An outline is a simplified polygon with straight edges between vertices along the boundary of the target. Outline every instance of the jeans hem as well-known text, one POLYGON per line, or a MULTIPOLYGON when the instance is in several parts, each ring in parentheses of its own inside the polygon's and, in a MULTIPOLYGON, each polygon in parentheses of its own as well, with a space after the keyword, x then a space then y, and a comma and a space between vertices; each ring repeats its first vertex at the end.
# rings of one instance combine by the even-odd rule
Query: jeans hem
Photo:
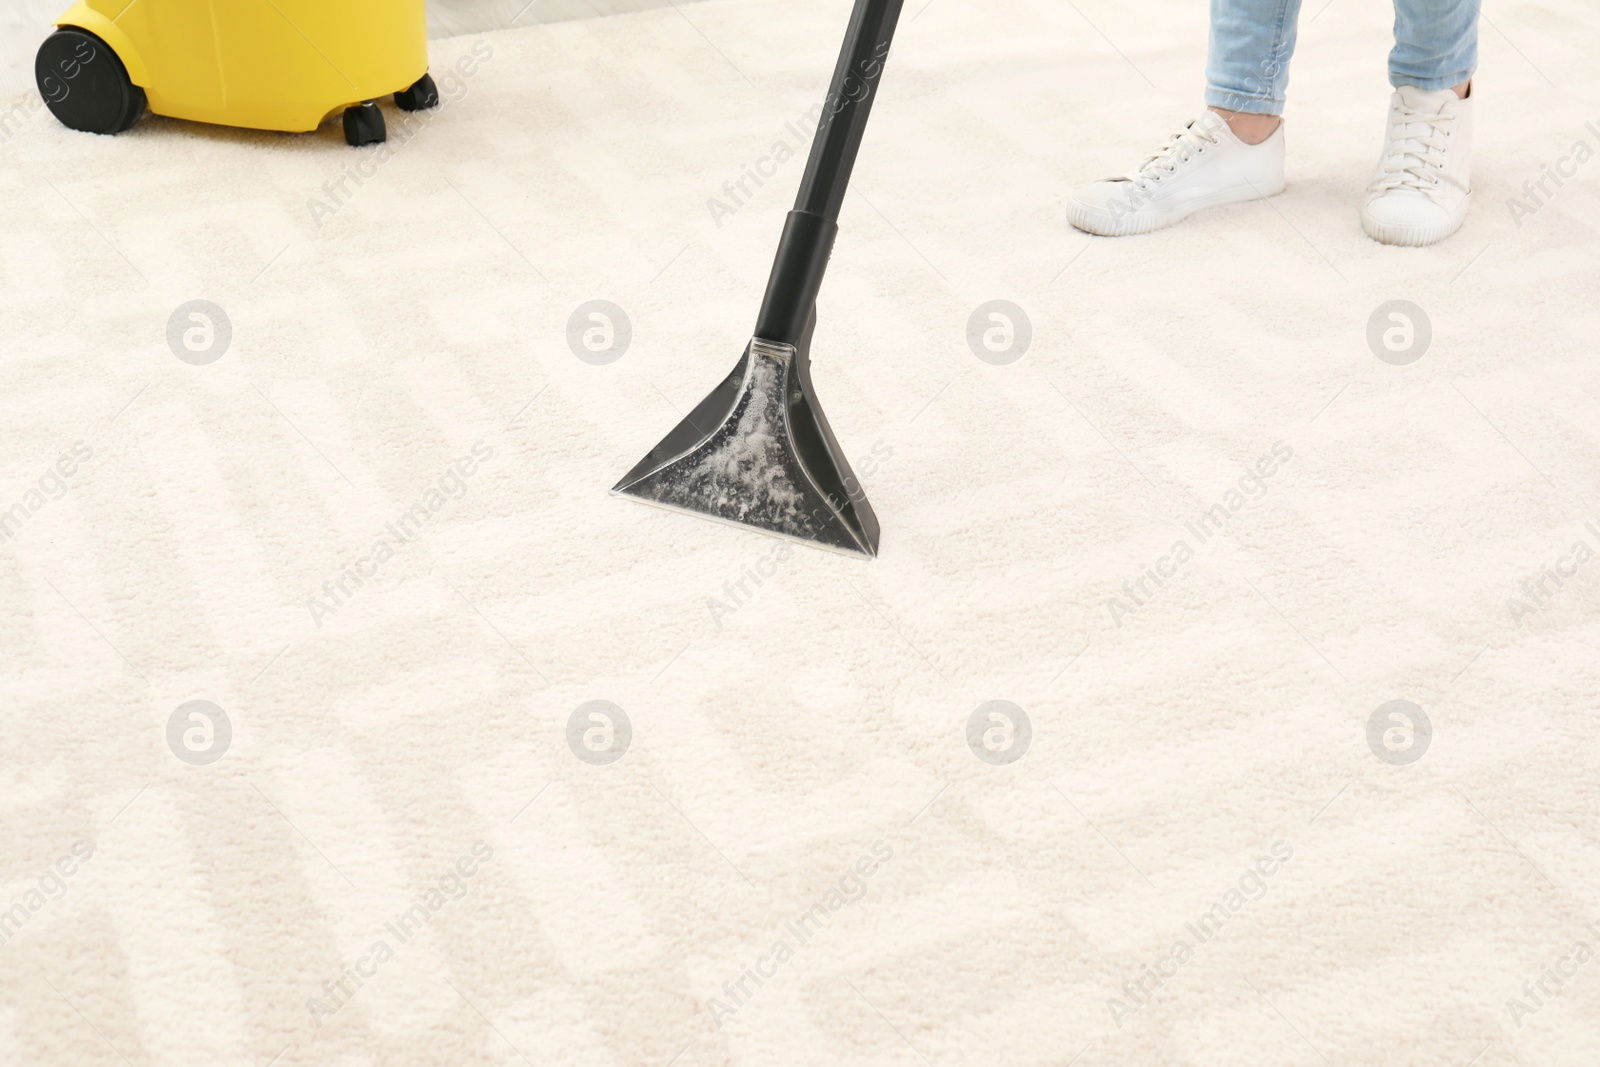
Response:
MULTIPOLYGON (((1205 94, 1205 102, 1208 106, 1230 111, 1250 114, 1281 115, 1284 107, 1284 100, 1246 95, 1208 85, 1205 94)), ((1451 81, 1450 86, 1460 83, 1451 81)))
POLYGON ((1390 72, 1390 83, 1392 87, 1411 86, 1427 91, 1435 91, 1451 88, 1471 80, 1476 71, 1468 70, 1448 75, 1424 78, 1390 72))

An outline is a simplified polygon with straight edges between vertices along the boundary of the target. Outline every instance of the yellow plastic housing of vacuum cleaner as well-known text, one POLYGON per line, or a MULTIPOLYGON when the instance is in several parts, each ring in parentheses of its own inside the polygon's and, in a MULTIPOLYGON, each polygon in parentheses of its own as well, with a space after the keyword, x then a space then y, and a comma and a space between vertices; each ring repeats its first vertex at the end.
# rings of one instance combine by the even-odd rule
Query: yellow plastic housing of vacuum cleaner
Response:
POLYGON ((162 116, 247 128, 296 132, 313 131, 328 117, 350 106, 407 89, 427 72, 427 48, 424 0, 80 0, 56 20, 57 27, 76 27, 98 36, 117 53, 134 84, 144 89, 150 110, 162 116))

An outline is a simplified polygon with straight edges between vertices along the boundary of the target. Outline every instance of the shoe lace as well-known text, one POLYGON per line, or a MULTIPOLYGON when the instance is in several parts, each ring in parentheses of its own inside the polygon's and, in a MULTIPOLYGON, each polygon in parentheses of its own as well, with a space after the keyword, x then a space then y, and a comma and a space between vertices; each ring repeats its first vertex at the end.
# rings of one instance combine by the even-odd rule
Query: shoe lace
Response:
POLYGON ((1417 111, 1397 98, 1392 105, 1385 149, 1380 165, 1380 175, 1373 184, 1376 191, 1409 189, 1431 196, 1440 184, 1446 155, 1457 117, 1453 112, 1429 113, 1417 111))
POLYGON ((1174 174, 1179 166, 1203 151, 1208 144, 1214 145, 1220 142, 1216 132, 1199 128, 1199 123, 1195 122, 1171 136, 1163 146, 1143 161, 1130 178, 1140 190, 1146 189, 1151 182, 1159 182, 1167 175, 1174 174))

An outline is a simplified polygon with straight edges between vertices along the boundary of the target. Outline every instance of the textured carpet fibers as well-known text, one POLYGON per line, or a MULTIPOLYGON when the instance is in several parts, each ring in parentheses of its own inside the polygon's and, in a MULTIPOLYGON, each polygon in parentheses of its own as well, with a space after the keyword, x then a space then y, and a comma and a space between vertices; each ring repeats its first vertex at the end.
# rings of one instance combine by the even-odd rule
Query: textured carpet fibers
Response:
POLYGON ((1288 113, 1289 191, 1137 239, 1091 239, 1063 225, 1070 187, 1130 167, 1198 105, 1206 28, 1203 4, 944 0, 910 4, 845 212, 814 347, 816 389, 883 525, 882 557, 865 563, 608 497, 607 489, 730 369, 746 342, 849 3, 709 2, 435 43, 444 108, 408 126, 391 106, 386 150, 349 150, 335 127, 291 137, 147 119, 114 140, 69 133, 28 97, 0 105, 0 909, 0 1063, 19 1066, 820 1065, 1590 1067, 1600 1060, 1600 696, 1599 159, 1598 33, 1588 0, 1492 5, 1477 88, 1476 204, 1458 236, 1428 250, 1385 249, 1361 234, 1356 208, 1382 134, 1389 8, 1343 0, 1306 12, 1288 113))

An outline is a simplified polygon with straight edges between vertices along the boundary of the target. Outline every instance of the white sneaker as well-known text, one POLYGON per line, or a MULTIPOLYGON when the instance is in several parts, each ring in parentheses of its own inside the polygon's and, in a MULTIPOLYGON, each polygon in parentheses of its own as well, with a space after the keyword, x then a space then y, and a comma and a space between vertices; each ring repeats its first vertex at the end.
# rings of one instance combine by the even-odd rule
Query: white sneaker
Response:
POLYGON ((1247 145, 1236 137, 1221 116, 1207 109, 1130 175, 1091 183, 1078 189, 1068 203, 1067 220, 1082 231, 1108 236, 1139 234, 1170 226, 1201 209, 1275 195, 1284 190, 1285 135, 1282 121, 1269 137, 1257 145, 1247 145))
POLYGON ((1471 98, 1461 99, 1450 89, 1427 91, 1403 85, 1392 95, 1385 141, 1375 177, 1369 186, 1361 214, 1365 233, 1385 244, 1416 246, 1432 244, 1452 235, 1462 224, 1470 203, 1470 155, 1472 132, 1471 98))

